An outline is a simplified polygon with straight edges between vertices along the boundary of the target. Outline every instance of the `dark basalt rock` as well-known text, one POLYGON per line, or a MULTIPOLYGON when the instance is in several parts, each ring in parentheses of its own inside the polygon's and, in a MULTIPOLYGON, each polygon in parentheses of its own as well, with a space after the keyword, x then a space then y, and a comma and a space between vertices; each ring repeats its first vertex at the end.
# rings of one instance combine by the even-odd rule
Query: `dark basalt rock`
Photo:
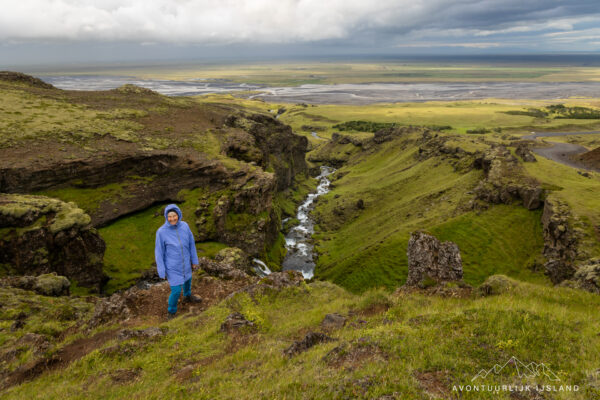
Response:
POLYGON ((537 181, 525 175, 518 161, 505 146, 493 146, 481 156, 475 159, 474 166, 484 170, 485 176, 474 190, 476 199, 495 204, 510 204, 516 201, 521 201, 524 207, 530 210, 536 209, 543 205, 544 192, 537 181))
POLYGON ((23 73, 10 71, 0 71, 0 81, 17 82, 25 83, 32 86, 41 88, 46 89, 55 89, 55 87, 45 82, 40 79, 23 73))
POLYGON ((220 331, 223 332, 230 333, 236 331, 252 331, 256 329, 256 327, 254 323, 246 319, 242 314, 238 312, 234 312, 227 317, 220 327, 220 331))
POLYGON ((302 352, 306 351, 312 347, 320 343, 324 343, 329 342, 336 340, 323 333, 315 332, 309 332, 302 340, 294 342, 291 346, 287 348, 282 352, 286 355, 290 357, 302 352))
MULTIPOLYGON (((99 291, 106 278, 102 269, 105 246, 104 242, 94 229, 89 227, 90 217, 72 203, 65 203, 59 200, 41 196, 0 194, 0 264, 5 264, 12 273, 18 275, 39 275, 53 272, 76 281, 80 285, 99 291)), ((54 293, 55 289, 48 292, 54 293)), ((63 293, 61 288, 58 292, 63 293)))
POLYGON ((525 162, 537 162, 537 160, 533 154, 530 149, 526 144, 521 143, 516 146, 515 153, 525 162))
POLYGON ((202 256, 199 260, 200 269, 201 268, 209 275, 217 277, 221 279, 229 280, 236 279, 244 279, 250 276, 243 270, 237 267, 234 262, 221 260, 222 261, 212 260, 202 256))
POLYGON ((578 240, 577 236, 569 224, 570 212, 568 206, 556 200, 546 199, 542 216, 542 221, 544 240, 544 247, 543 254, 548 260, 545 265, 545 272, 549 277, 553 283, 557 284, 572 277, 575 272, 574 262, 577 257, 577 246, 578 240))
POLYGON ((600 257, 595 259, 591 259, 578 266, 576 271, 571 279, 562 283, 562 285, 585 290, 593 293, 600 294, 600 257))
POLYGON ((407 286, 423 286, 445 282, 457 281, 461 281, 463 275, 462 262, 458 246, 452 242, 445 242, 441 243, 438 239, 421 231, 412 232, 408 245, 408 277, 406 283, 407 286))
POLYGON ((328 330, 340 329, 346 324, 347 318, 337 313, 327 314, 321 323, 321 328, 328 330))

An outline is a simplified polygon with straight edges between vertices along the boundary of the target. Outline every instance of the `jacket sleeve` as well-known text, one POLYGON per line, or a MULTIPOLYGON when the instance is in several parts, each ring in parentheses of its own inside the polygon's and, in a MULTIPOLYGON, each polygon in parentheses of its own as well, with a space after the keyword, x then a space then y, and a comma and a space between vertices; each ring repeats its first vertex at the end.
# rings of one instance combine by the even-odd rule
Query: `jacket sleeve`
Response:
POLYGON ((157 272, 160 278, 163 279, 165 278, 165 274, 164 253, 164 245, 161 239, 159 230, 156 232, 155 253, 155 259, 157 267, 157 272))
POLYGON ((193 265, 197 265, 199 263, 196 246, 195 245, 195 239, 193 234, 189 228, 188 226, 189 245, 190 253, 190 258, 191 262, 193 265))

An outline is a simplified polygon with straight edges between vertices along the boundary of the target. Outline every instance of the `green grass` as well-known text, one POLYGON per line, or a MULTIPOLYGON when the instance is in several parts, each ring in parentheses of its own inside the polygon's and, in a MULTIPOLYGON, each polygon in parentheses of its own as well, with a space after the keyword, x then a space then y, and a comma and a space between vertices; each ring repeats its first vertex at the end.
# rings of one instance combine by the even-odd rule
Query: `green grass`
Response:
POLYGON ((109 112, 102 112, 90 109, 84 106, 72 104, 65 101, 42 97, 20 90, 0 88, 0 130, 4 133, 0 139, 0 148, 13 146, 21 141, 52 138, 58 141, 69 143, 82 143, 87 139, 108 134, 118 139, 133 142, 138 141, 137 131, 141 130, 141 125, 132 120, 126 118, 139 115, 139 111, 133 110, 114 109, 109 112))
MULTIPOLYGON (((374 286, 394 287, 404 282, 407 274, 407 245, 411 232, 420 229, 431 231, 444 240, 456 241, 463 257, 465 279, 468 283, 479 284, 489 275, 500 273, 528 281, 545 282, 543 275, 531 273, 527 268, 541 252, 543 245, 540 211, 530 212, 518 205, 494 206, 479 215, 463 208, 472 197, 469 193, 483 176, 480 170, 460 171, 448 162, 435 157, 420 162, 414 157, 418 147, 412 142, 416 136, 412 134, 403 139, 383 144, 372 150, 355 152, 338 172, 343 178, 333 180, 333 189, 318 202, 314 213, 318 224, 315 236, 318 259, 315 273, 318 278, 330 280, 354 292, 360 292, 374 286), (363 200, 366 209, 360 210, 355 206, 359 199, 363 200)), ((458 146, 473 150, 481 150, 479 142, 466 136, 456 136, 445 145, 451 148, 458 146)), ((473 161, 466 156, 459 162, 467 165, 473 161)))
POLYGON ((529 211, 520 206, 495 205, 488 210, 478 215, 472 212, 460 216, 429 229, 429 231, 442 241, 451 241, 458 244, 463 262, 464 280, 468 283, 475 285, 481 284, 488 276, 496 274, 504 274, 520 280, 550 283, 546 277, 538 273, 534 273, 528 268, 541 254, 543 247, 541 216, 541 210, 529 211))
MULTIPOLYGON (((328 282, 316 282, 302 288, 292 288, 259 297, 254 301, 242 294, 212 307, 200 315, 178 318, 162 325, 169 329, 166 336, 155 342, 129 341, 137 350, 130 354, 92 352, 63 370, 47 373, 34 380, 4 391, 2 397, 8 399, 34 398, 61 399, 96 398, 110 399, 133 398, 212 399, 267 398, 304 399, 378 398, 384 395, 393 395, 399 398, 430 398, 418 377, 423 373, 440 374, 439 382, 444 398, 453 396, 452 386, 472 384, 471 379, 480 371, 505 362, 513 356, 526 363, 532 362, 543 363, 562 380, 557 384, 544 377, 518 378, 506 370, 489 376, 479 384, 579 385, 578 392, 552 392, 552 399, 590 399, 599 397, 597 368, 600 358, 598 353, 600 324, 595 311, 600 305, 600 298, 596 295, 571 289, 516 282, 513 290, 505 294, 483 298, 451 298, 429 297, 418 294, 395 296, 380 290, 370 291, 360 296, 354 295, 328 282), (388 309, 378 313, 352 316, 344 328, 331 333, 336 341, 317 345, 305 352, 290 358, 283 355, 283 350, 310 330, 317 330, 325 314, 335 312, 347 315, 350 310, 359 311, 378 305, 388 305, 388 309), (231 311, 240 311, 257 324, 259 330, 245 341, 219 332, 220 323, 231 311), (345 348, 337 358, 327 354, 339 345, 345 348), (134 371, 133 379, 116 380, 125 371, 134 371), (185 366, 191 366, 188 375, 178 375, 185 366)), ((465 399, 511 399, 509 391, 497 393, 464 392, 459 395, 465 399)), ((113 346, 112 340, 102 347, 113 346)))
POLYGON ((162 206, 156 206, 120 219, 98 230, 101 236, 106 243, 106 251, 104 256, 105 272, 110 278, 104 289, 108 293, 131 286, 140 276, 143 271, 151 268, 154 260, 155 235, 157 230, 165 221, 161 212, 162 206))
POLYGON ((87 213, 92 213, 97 210, 101 203, 105 201, 112 201, 114 204, 120 198, 127 196, 126 183, 113 183, 95 188, 77 188, 73 187, 45 190, 34 193, 60 199, 66 202, 74 202, 87 213))
POLYGON ((590 172, 591 177, 587 178, 578 174, 576 169, 549 160, 537 155, 537 163, 524 163, 527 173, 536 178, 545 185, 554 189, 549 195, 549 199, 556 199, 566 202, 569 207, 574 218, 571 222, 574 228, 582 231, 585 235, 579 246, 581 259, 600 256, 600 237, 597 228, 600 224, 600 196, 600 173, 590 172))

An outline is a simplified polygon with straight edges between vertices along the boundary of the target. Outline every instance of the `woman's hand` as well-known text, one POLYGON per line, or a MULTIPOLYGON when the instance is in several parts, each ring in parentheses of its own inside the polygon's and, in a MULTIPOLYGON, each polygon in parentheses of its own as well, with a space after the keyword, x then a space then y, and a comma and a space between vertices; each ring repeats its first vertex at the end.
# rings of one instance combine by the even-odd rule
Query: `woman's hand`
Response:
POLYGON ((196 271, 199 267, 199 264, 192 264, 192 271, 196 271))

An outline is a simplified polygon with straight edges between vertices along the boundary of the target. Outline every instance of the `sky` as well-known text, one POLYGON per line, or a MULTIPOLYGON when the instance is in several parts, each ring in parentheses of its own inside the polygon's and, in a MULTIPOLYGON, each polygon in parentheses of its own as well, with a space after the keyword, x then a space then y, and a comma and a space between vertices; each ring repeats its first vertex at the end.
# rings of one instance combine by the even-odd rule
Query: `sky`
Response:
POLYGON ((5 65, 57 63, 83 63, 178 59, 187 60, 306 57, 354 55, 456 54, 525 54, 567 52, 600 52, 600 7, 597 0, 376 0, 60 0, 0 0, 0 68, 5 65))

